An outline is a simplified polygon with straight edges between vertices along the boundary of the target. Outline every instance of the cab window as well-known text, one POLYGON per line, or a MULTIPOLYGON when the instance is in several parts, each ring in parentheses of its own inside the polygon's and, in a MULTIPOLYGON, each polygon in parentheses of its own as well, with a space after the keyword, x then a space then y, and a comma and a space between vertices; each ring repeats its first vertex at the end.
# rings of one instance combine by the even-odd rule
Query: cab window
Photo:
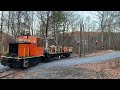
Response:
POLYGON ((43 40, 41 39, 37 39, 37 46, 39 47, 43 47, 43 40))

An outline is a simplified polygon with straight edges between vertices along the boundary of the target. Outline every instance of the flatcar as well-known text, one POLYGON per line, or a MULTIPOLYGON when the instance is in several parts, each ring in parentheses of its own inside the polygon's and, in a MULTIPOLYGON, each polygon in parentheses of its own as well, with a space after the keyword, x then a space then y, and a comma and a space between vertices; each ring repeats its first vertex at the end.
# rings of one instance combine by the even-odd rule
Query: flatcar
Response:
POLYGON ((49 46, 48 52, 46 52, 43 44, 44 42, 43 38, 34 36, 26 35, 21 35, 17 37, 17 42, 15 42, 9 43, 9 53, 3 56, 0 57, 2 57, 1 61, 1 65, 7 66, 11 68, 25 68, 30 67, 36 65, 41 62, 47 62, 53 60, 51 59, 56 57, 60 59, 62 57, 69 57, 71 55, 72 51, 72 47, 65 47, 59 46, 57 47, 53 45, 49 46))

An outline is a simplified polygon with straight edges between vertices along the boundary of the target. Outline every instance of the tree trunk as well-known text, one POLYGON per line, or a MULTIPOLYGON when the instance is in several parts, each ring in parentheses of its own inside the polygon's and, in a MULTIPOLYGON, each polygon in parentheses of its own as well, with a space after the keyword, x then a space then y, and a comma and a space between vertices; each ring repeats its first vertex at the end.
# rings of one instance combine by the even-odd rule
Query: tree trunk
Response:
POLYGON ((64 43, 65 37, 64 38, 65 30, 65 25, 63 25, 63 43, 62 47, 64 47, 64 43))
POLYGON ((33 35, 33 10, 32 13, 32 30, 31 28, 32 32, 32 37, 33 35))
POLYGON ((1 39, 2 38, 2 34, 3 28, 3 12, 2 10, 1 21, 1 33, 0 31, 1 35, 1 39))
POLYGON ((113 42, 114 48, 114 50, 116 50, 116 46, 113 36, 113 34, 111 34, 113 42))
POLYGON ((17 35, 21 34, 20 33, 20 17, 21 11, 18 11, 17 20, 18 21, 17 24, 17 35))
POLYGON ((109 33, 109 51, 111 48, 111 44, 110 39, 111 41, 110 35, 110 31, 109 33))
MULTIPOLYGON (((2 40, 3 36, 2 38, 3 28, 3 10, 2 13, 1 18, 1 22, 0 35, 0 46, 2 46, 2 40)), ((1 50, 2 50, 2 47, 0 47, 1 50)), ((1 51, 1 52, 2 52, 2 51, 1 51)))
POLYGON ((48 38, 48 33, 49 21, 49 12, 47 12, 47 17, 46 30, 46 46, 45 49, 47 53, 48 51, 48 40, 47 36, 48 38))

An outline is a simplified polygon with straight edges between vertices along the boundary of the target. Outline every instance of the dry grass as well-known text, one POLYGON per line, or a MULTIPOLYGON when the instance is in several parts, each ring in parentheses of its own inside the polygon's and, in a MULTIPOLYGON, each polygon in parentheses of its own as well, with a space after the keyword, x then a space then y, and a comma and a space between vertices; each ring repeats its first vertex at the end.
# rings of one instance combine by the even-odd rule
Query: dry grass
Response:
POLYGON ((97 56, 109 53, 113 52, 113 50, 105 50, 107 51, 102 50, 101 51, 97 51, 89 54, 87 54, 83 57, 86 57, 97 56))
MULTIPOLYGON (((98 51, 91 53, 84 54, 86 55, 81 57, 88 57, 97 56, 109 53, 113 52, 113 50, 108 50, 104 51, 106 50, 100 50, 102 51, 98 51)), ((73 54, 73 56, 79 56, 79 54, 73 54)))

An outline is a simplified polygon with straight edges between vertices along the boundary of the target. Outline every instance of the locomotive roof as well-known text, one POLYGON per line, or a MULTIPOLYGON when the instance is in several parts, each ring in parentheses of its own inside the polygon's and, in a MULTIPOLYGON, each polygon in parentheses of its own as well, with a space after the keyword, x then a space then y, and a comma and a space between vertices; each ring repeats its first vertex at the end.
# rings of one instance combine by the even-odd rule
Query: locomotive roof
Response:
MULTIPOLYGON (((30 37, 40 38, 45 39, 42 37, 32 36, 28 36, 30 37)), ((26 36, 28 35, 20 35, 17 37, 26 36)))
POLYGON ((30 42, 11 42, 8 44, 30 44, 30 42))

